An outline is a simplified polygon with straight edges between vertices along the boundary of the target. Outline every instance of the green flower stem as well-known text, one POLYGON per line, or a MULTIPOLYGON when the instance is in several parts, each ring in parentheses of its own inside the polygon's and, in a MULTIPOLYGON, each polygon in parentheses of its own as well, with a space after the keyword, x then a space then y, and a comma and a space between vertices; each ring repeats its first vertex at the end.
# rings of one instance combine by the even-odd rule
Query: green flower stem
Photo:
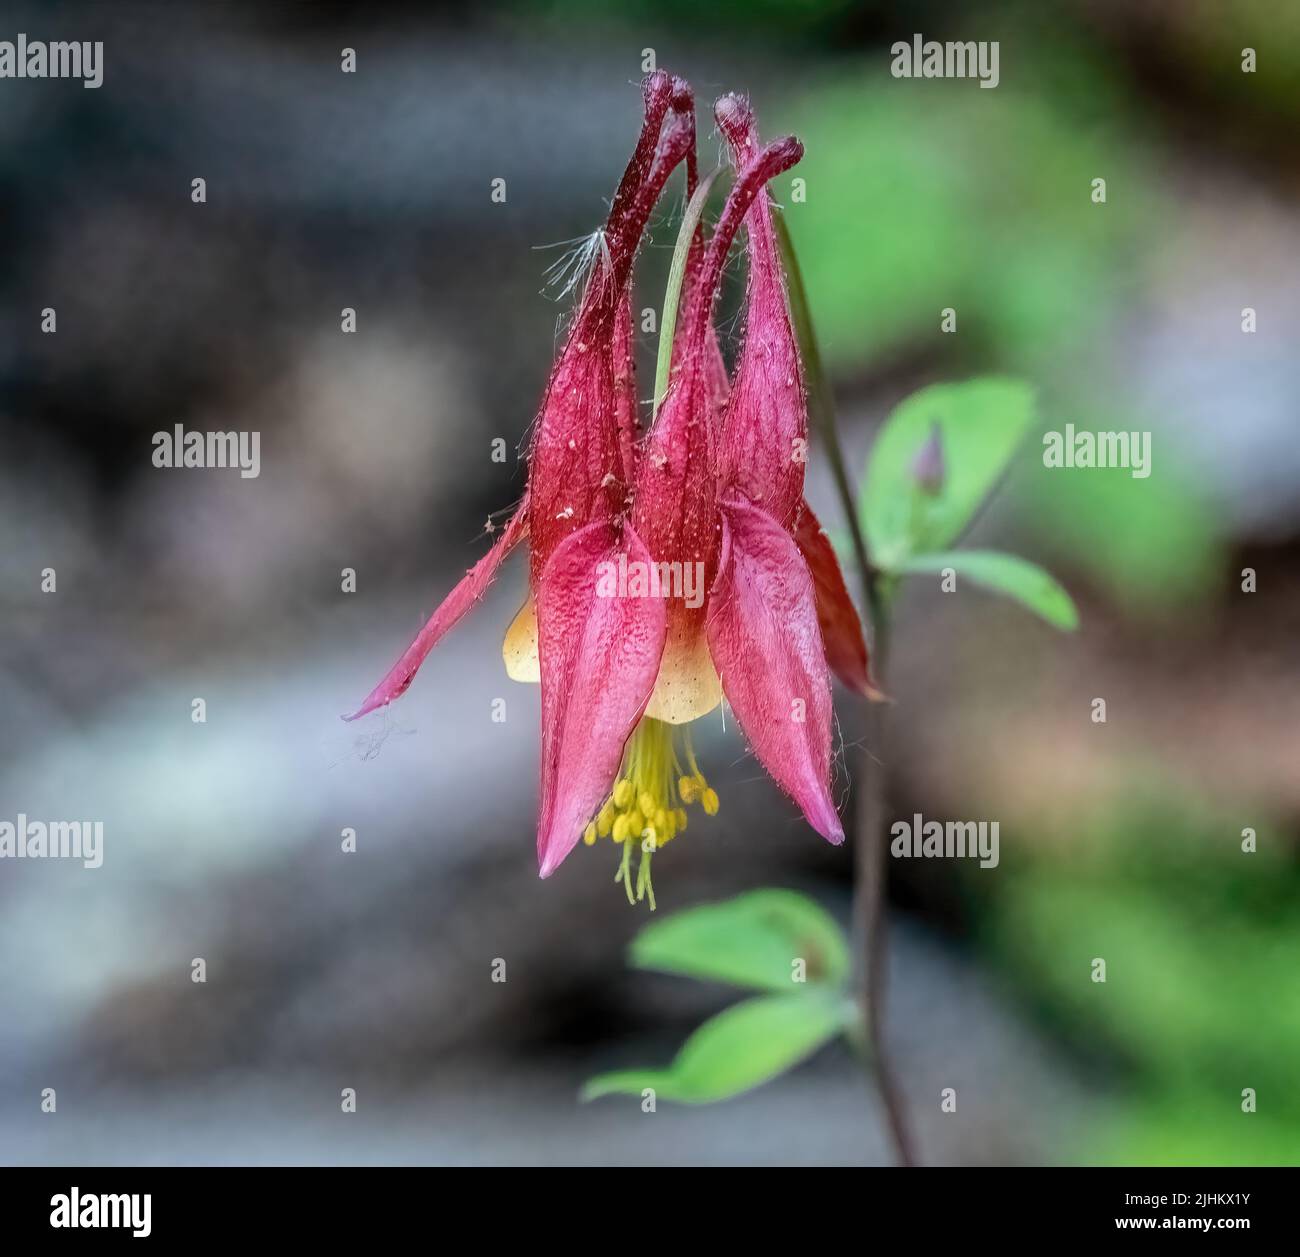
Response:
POLYGON ((689 254, 709 196, 720 170, 713 170, 701 180, 686 207, 676 241, 663 301, 652 407, 652 422, 667 392, 681 296, 689 254))
MULTIPOLYGON (((886 863, 886 745, 888 704, 863 701, 866 729, 858 780, 858 811, 854 850, 853 928, 855 939, 855 983, 862 1020, 859 1034, 851 1035, 873 1066, 897 1159, 905 1166, 917 1165, 915 1149, 899 1084, 883 1036, 887 965, 886 863)), ((787 275, 792 317, 803 355, 810 409, 831 466, 852 543, 870 623, 874 674, 882 686, 885 682, 890 642, 890 582, 872 561, 856 507, 839 436, 830 386, 823 367, 802 277, 784 218, 773 215, 787 275)))

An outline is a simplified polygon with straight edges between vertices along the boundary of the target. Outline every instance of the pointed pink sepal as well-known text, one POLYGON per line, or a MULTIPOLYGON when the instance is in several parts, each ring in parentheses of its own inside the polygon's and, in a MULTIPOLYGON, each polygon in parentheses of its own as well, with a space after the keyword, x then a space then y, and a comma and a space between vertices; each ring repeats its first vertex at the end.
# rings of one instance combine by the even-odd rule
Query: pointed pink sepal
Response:
MULTIPOLYGON (((791 321, 785 283, 772 216, 774 205, 766 188, 759 191, 745 219, 749 268, 745 313, 745 334, 723 421, 720 460, 725 478, 785 526, 793 526, 802 497, 808 432, 807 407, 798 348, 791 321)), ((723 96, 714 107, 719 127, 729 143, 738 169, 745 168, 759 151, 757 128, 748 102, 737 96, 723 96)))
POLYGON ((722 503, 723 541, 718 576, 712 591, 708 628, 710 648, 727 699, 755 755, 775 781, 794 799, 813 828, 834 844, 843 842, 844 833, 830 793, 830 773, 832 708, 828 671, 817 616, 813 581, 791 534, 767 513, 735 495, 722 503))
POLYGON ((342 718, 349 721, 355 720, 401 696, 410 685, 416 673, 434 646, 483 596, 492 582, 501 563, 528 531, 527 499, 525 498, 496 542, 485 556, 474 565, 441 603, 400 658, 354 713, 342 718))
POLYGON ((540 875, 547 878, 575 846, 585 827, 610 792, 621 763, 624 747, 648 704, 659 669, 665 638, 666 611, 661 598, 619 596, 615 581, 611 596, 607 574, 618 569, 620 553, 626 553, 628 563, 650 564, 649 552, 631 527, 597 521, 570 535, 557 547, 540 580, 537 601, 542 710, 541 795, 538 835, 540 875))
POLYGON ((817 611, 828 665, 841 682, 852 691, 873 700, 884 702, 885 698, 871 678, 868 652, 858 611, 848 591, 838 558, 831 541, 805 500, 793 535, 813 579, 817 611))

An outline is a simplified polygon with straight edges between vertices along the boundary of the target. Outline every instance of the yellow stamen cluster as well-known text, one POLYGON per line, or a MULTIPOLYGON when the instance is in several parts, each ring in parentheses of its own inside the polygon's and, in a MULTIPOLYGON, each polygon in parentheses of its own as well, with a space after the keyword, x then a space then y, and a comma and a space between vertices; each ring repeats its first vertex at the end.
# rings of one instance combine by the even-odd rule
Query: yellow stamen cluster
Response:
POLYGON ((623 881, 630 904, 648 898, 652 911, 656 905, 650 875, 650 856, 688 826, 686 806, 698 803, 709 817, 718 814, 719 799, 698 768, 685 726, 676 726, 647 717, 639 723, 625 749, 622 767, 612 792, 582 837, 587 846, 606 836, 624 847, 615 882, 623 881), (630 864, 633 845, 640 849, 635 892, 632 883, 630 864))

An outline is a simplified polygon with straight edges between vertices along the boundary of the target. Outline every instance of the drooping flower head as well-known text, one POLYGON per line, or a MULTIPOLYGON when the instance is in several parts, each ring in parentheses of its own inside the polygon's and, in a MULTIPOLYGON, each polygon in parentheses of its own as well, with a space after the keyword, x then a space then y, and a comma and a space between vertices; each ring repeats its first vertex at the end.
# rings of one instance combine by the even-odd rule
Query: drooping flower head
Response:
MULTIPOLYGON (((634 844, 642 851, 635 897, 653 896, 648 869, 650 855, 686 825, 685 804, 699 802, 713 815, 719 800, 699 769, 685 726, 714 709, 723 691, 755 755, 823 837, 839 843, 844 835, 830 794, 831 708, 828 666, 856 691, 874 695, 861 627, 831 545, 802 497, 808 424, 801 366, 766 184, 801 156, 799 142, 789 138, 760 149, 753 113, 741 97, 723 97, 715 112, 738 169, 735 185, 688 292, 685 320, 676 337, 671 386, 638 468, 631 519, 658 572, 670 573, 695 565, 703 574, 708 598, 697 605, 669 600, 663 657, 649 705, 624 753, 621 775, 584 837, 590 843, 608 835, 624 847, 619 874, 632 898, 630 857, 634 844), (711 318, 726 252, 743 218, 749 264, 742 347, 730 387, 719 390, 711 377, 716 341, 711 318)), ((572 838, 556 832, 550 860, 562 858, 572 838)))
MULTIPOLYGON (((774 421, 761 376, 775 360, 794 435, 806 434, 797 357, 775 256, 762 255, 763 237, 749 226, 751 268, 746 313, 745 342, 720 425, 715 422, 709 371, 709 332, 727 250, 752 206, 766 208, 766 183, 799 160, 803 148, 791 137, 747 152, 709 246, 688 310, 671 383, 639 468, 631 517, 658 570, 699 569, 708 595, 694 608, 681 599, 669 600, 663 657, 647 715, 632 748, 650 762, 676 756, 672 726, 684 725, 713 709, 724 691, 743 732, 763 766, 802 809, 810 824, 833 843, 844 837, 830 793, 831 699, 812 579, 789 532, 802 497, 802 449, 763 430, 774 421)), ((645 818, 644 794, 666 818, 675 815, 673 791, 656 799, 655 784, 636 780, 635 763, 626 779, 638 801, 629 826, 645 818)), ((676 782, 678 797, 715 800, 687 745, 683 750, 691 769, 676 782)), ((647 825, 650 848, 643 847, 642 866, 664 839, 655 825, 647 825)), ((596 837, 609 814, 602 808, 596 837)))
POLYGON ((542 876, 554 870, 584 833, 589 842, 606 835, 623 844, 622 876, 631 894, 629 862, 634 845, 642 850, 638 891, 649 894, 648 857, 685 825, 682 804, 697 796, 708 810, 716 811, 716 796, 698 769, 688 743, 677 749, 671 731, 717 707, 721 693, 706 634, 707 590, 715 578, 723 536, 719 526, 714 383, 711 374, 711 320, 727 252, 750 204, 766 182, 801 157, 799 141, 788 137, 757 154, 737 176, 690 293, 667 394, 639 459, 630 516, 617 527, 592 526, 573 536, 569 548, 557 550, 539 606, 539 638, 544 726, 542 808, 538 837, 542 876), (600 575, 615 569, 668 575, 670 589, 600 590, 600 575), (672 595, 671 577, 688 571, 696 575, 699 601, 672 595), (629 771, 614 779, 625 756, 629 771))
POLYGON ((610 837, 623 848, 618 874, 631 898, 652 897, 649 857, 686 827, 691 804, 713 816, 720 803, 697 764, 686 726, 717 707, 724 693, 756 755, 817 830, 834 843, 844 837, 830 794, 831 718, 828 663, 854 688, 869 688, 865 644, 832 549, 802 498, 807 419, 802 376, 765 185, 800 159, 802 146, 789 136, 760 148, 748 104, 731 96, 718 103, 717 120, 733 151, 738 172, 713 234, 691 241, 667 392, 650 432, 640 434, 632 358, 630 272, 646 222, 674 167, 686 161, 688 194, 696 184, 693 100, 685 82, 659 73, 644 81, 645 119, 640 139, 613 200, 591 273, 548 384, 531 442, 526 496, 490 553, 458 585, 356 715, 387 703, 404 691, 431 647, 482 595, 506 553, 526 536, 531 550, 529 597, 507 636, 503 654, 511 677, 541 682, 542 720, 538 849, 542 876, 550 875, 578 841, 610 837), (728 381, 712 319, 729 249, 744 224, 749 262, 744 341, 733 380, 728 381), (641 854, 634 896, 630 861, 634 847, 641 854))

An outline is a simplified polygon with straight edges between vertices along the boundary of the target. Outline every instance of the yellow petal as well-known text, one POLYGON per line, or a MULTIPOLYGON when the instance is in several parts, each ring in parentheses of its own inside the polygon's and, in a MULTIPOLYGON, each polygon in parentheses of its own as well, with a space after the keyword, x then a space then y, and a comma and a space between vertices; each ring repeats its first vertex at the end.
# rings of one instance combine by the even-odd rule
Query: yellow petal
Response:
POLYGON ((669 635, 656 684, 645 715, 672 724, 685 724, 709 713, 719 705, 722 695, 720 680, 709 653, 707 639, 703 631, 684 637, 669 635))
POLYGON ((503 643, 502 653, 507 674, 512 680, 525 683, 540 683, 540 670, 538 648, 538 629, 534 601, 530 594, 509 628, 503 643))

